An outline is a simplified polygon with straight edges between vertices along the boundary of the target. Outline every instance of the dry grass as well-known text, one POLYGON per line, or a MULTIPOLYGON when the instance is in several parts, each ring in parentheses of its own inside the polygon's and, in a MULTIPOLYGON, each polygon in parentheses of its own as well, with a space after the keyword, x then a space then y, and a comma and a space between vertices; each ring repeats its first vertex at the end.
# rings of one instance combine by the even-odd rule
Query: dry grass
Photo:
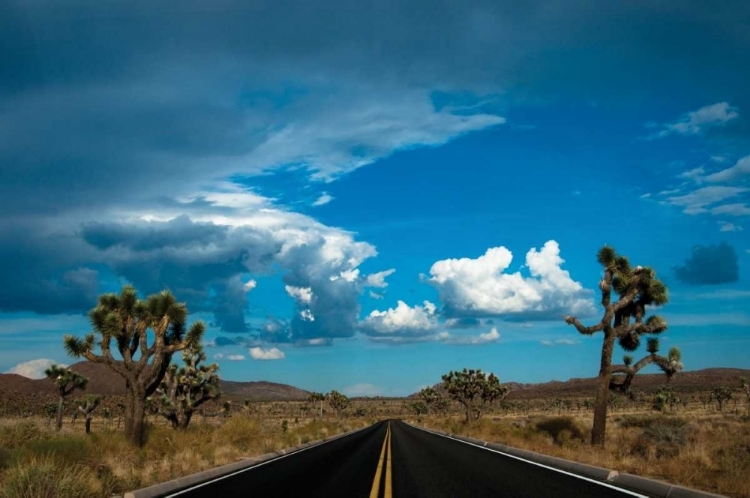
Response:
POLYGON ((70 426, 60 433, 55 433, 41 420, 3 421, 0 430, 0 498, 38 498, 110 496, 236 461, 244 457, 262 454, 341 433, 373 423, 368 420, 317 420, 287 421, 285 431, 283 420, 262 420, 240 416, 234 416, 224 421, 210 420, 206 423, 195 422, 187 431, 175 431, 163 426, 151 426, 147 445, 139 449, 129 445, 120 430, 99 426, 88 437, 70 426))
POLYGON ((591 422, 591 415, 556 417, 539 415, 484 418, 468 425, 457 417, 423 418, 415 421, 420 425, 452 433, 459 434, 620 471, 646 476, 689 487, 736 497, 750 497, 750 423, 745 416, 712 412, 689 412, 673 415, 661 415, 642 413, 609 416, 606 448, 593 448, 588 444, 591 422))

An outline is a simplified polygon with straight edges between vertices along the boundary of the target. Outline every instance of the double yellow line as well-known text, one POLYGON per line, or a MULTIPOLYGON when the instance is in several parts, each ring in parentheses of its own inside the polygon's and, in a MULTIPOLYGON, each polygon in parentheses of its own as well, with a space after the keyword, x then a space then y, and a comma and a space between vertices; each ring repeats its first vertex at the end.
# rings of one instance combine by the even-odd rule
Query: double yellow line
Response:
POLYGON ((381 480, 384 464, 385 462, 385 475, 384 498, 392 498, 392 463, 391 438, 390 421, 387 427, 386 435, 382 447, 379 461, 370 495, 370 498, 379 498, 381 480), (387 461, 385 460, 386 454, 386 448, 387 450, 387 461))

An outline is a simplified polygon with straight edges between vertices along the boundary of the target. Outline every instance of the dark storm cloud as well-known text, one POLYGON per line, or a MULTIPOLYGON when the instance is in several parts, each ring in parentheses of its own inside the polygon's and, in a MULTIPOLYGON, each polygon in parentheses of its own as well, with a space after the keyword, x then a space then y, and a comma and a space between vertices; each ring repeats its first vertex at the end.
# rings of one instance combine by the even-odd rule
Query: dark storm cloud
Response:
POLYGON ((736 282, 739 278, 739 269, 737 253, 734 247, 725 242, 718 245, 703 246, 699 245, 694 247, 690 258, 685 261, 684 265, 673 268, 676 278, 682 282, 699 285, 709 285, 736 282))
MULTIPOLYGON (((232 207, 220 207, 198 194, 215 182, 309 160, 313 172, 326 166, 330 177, 353 169, 351 150, 365 150, 373 160, 415 143, 410 129, 428 136, 421 143, 436 145, 462 133, 500 123, 495 107, 469 126, 447 113, 435 115, 428 96, 441 89, 439 109, 466 102, 455 95, 500 94, 500 107, 572 97, 584 100, 642 98, 655 100, 679 87, 692 98, 723 99, 744 110, 749 67, 744 62, 750 43, 747 2, 724 2, 721 9, 699 2, 654 2, 603 4, 592 0, 531 2, 453 1, 378 2, 188 1, 155 7, 154 2, 10 1, 0 2, 0 285, 14 290, 0 295, 0 310, 29 310, 44 313, 81 312, 90 308, 98 291, 97 272, 106 267, 147 293, 168 286, 195 311, 213 311, 216 323, 226 330, 246 331, 243 315, 246 303, 241 277, 281 267, 288 285, 311 288, 314 297, 274 336, 297 342, 352 335, 356 321, 361 283, 334 277, 351 268, 323 253, 320 239, 282 253, 282 240, 268 230, 196 222, 186 217, 152 224, 127 218, 151 213, 232 215, 232 207), (390 136, 370 136, 370 130, 357 128, 360 110, 377 110, 390 136), (297 133, 287 142, 273 142, 290 123, 297 133)), ((324 230, 309 219, 294 227, 305 233, 324 230)), ((358 252, 351 243, 344 252, 358 252)))

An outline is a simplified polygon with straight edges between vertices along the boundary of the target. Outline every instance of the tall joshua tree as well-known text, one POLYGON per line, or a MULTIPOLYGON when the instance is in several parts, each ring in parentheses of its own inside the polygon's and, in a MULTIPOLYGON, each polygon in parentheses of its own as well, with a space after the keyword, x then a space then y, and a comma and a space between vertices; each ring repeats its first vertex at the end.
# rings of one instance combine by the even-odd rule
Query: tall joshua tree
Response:
POLYGON ((666 286, 656 277, 654 269, 639 266, 632 268, 627 258, 617 254, 613 247, 605 246, 599 250, 597 258, 604 270, 599 284, 603 314, 599 322, 591 326, 584 326, 576 317, 566 316, 564 322, 575 327, 579 333, 587 336, 601 331, 603 335, 597 393, 594 408, 594 421, 591 439, 593 445, 603 445, 605 440, 607 409, 610 389, 626 393, 636 373, 648 364, 657 364, 667 375, 668 379, 682 369, 679 349, 673 347, 667 358, 658 355, 659 341, 655 338, 650 338, 647 347, 648 355, 634 364, 632 356, 626 355, 622 365, 611 365, 616 340, 625 352, 635 351, 639 347, 642 334, 659 334, 667 330, 667 323, 662 317, 654 315, 645 318, 647 306, 660 306, 668 303, 668 292, 666 286), (613 303, 612 292, 619 297, 613 303), (613 379, 613 373, 625 374, 613 379))
POLYGON ((419 395, 422 399, 427 411, 427 415, 430 415, 431 407, 441 401, 442 397, 440 393, 431 387, 423 388, 419 393, 419 395))
POLYGON ((152 402, 156 412, 166 418, 175 429, 186 429, 193 415, 198 408, 207 401, 219 398, 221 394, 218 372, 218 364, 200 365, 207 358, 200 344, 194 344, 183 350, 182 358, 185 366, 179 368, 174 364, 170 365, 165 376, 156 392, 156 398, 152 402))
POLYGON ((88 434, 90 433, 91 423, 93 417, 93 413, 96 408, 100 405, 101 400, 100 396, 90 394, 85 397, 83 401, 78 407, 78 411, 84 416, 85 422, 85 433, 88 434))
POLYGON ((94 330, 82 339, 69 335, 64 336, 64 346, 71 356, 85 358, 89 361, 106 365, 126 380, 125 427, 126 436, 133 444, 142 445, 145 441, 145 424, 146 398, 154 393, 165 376, 173 354, 200 342, 205 328, 203 322, 196 322, 188 330, 186 326, 188 311, 184 303, 178 303, 169 290, 150 296, 144 300, 138 298, 136 290, 131 286, 124 286, 119 294, 104 294, 99 297, 98 305, 88 313, 94 330), (118 355, 114 355, 112 349, 113 339, 118 355))
POLYGON ((77 373, 69 369, 54 364, 45 370, 45 375, 54 382, 59 394, 59 399, 56 416, 56 430, 60 431, 62 427, 65 398, 77 389, 84 390, 89 380, 77 373))

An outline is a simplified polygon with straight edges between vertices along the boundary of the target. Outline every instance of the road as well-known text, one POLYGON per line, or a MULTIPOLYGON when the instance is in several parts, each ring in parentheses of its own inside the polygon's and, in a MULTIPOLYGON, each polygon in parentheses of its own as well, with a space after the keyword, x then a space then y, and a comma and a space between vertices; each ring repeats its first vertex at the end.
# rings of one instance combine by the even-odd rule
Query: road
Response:
POLYGON ((354 498, 453 497, 616 497, 641 496, 629 492, 533 464, 496 452, 417 429, 399 421, 384 421, 348 436, 270 461, 170 496, 218 498, 257 496, 262 497, 340 497, 354 498))

